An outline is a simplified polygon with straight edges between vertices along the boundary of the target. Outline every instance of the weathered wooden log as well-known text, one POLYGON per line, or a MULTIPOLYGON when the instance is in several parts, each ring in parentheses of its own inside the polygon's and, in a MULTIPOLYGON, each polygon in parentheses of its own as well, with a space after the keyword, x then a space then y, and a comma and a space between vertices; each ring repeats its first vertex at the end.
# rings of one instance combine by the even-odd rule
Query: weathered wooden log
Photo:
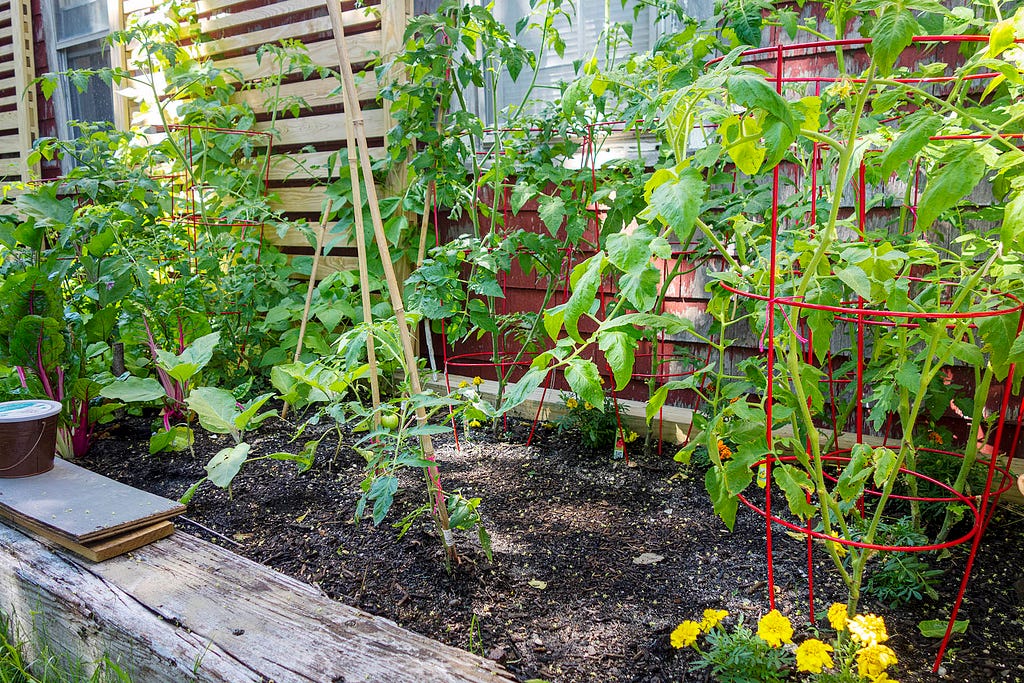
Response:
POLYGON ((496 663, 408 631, 394 623, 331 600, 315 588, 182 532, 133 552, 96 565, 0 524, 0 609, 9 614, 21 636, 41 635, 53 650, 66 651, 85 662, 98 662, 105 656, 122 666, 136 681, 150 683, 194 681, 238 683, 253 682, 353 683, 357 681, 392 682, 498 682, 515 680, 496 663))

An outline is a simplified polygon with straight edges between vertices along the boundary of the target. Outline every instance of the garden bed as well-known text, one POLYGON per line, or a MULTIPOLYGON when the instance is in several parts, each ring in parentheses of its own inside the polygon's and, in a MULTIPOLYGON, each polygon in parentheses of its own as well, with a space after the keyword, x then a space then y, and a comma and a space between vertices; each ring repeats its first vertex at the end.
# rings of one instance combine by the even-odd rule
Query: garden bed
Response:
MULTIPOLYGON (((353 449, 342 445, 336 458, 321 458, 311 471, 300 475, 287 463, 268 461, 247 464, 228 493, 208 485, 192 500, 187 517, 217 533, 188 528, 214 542, 319 587, 342 602, 394 620, 406 628, 495 659, 523 679, 538 678, 554 681, 661 681, 702 680, 702 674, 688 672, 694 653, 671 648, 668 635, 681 619, 699 617, 704 608, 724 608, 750 623, 766 610, 763 521, 742 509, 732 534, 713 513, 699 470, 681 468, 668 457, 637 459, 635 468, 581 451, 578 438, 543 428, 532 446, 525 448, 526 427, 516 424, 507 441, 493 441, 480 430, 458 450, 447 440, 437 441, 445 488, 484 498, 481 509, 493 542, 494 562, 488 562, 474 540, 458 537, 462 561, 447 574, 437 538, 424 516, 402 539, 390 524, 422 503, 417 480, 405 481, 388 521, 380 527, 352 521, 364 461, 353 449)), ((1020 551, 1024 544, 1024 516, 1015 508, 1002 506, 989 528, 960 619, 970 619, 970 628, 953 640, 940 677, 929 673, 939 641, 919 636, 917 622, 947 616, 966 555, 961 549, 943 564, 949 578, 939 585, 940 599, 894 609, 865 601, 862 606, 885 616, 900 664, 894 675, 901 681, 1024 680, 1024 609, 1018 588, 1020 551)), ((195 453, 148 455, 148 422, 127 421, 99 440, 83 464, 109 476, 165 496, 177 497, 204 474, 203 465, 228 439, 198 432, 195 453)), ((777 605, 797 623, 806 622, 806 559, 804 542, 776 534, 777 605)), ((300 448, 287 442, 290 429, 270 427, 253 436, 254 455, 300 448)), ((816 576, 819 611, 842 596, 820 553, 816 576)), ((334 451, 324 440, 320 454, 334 451)))

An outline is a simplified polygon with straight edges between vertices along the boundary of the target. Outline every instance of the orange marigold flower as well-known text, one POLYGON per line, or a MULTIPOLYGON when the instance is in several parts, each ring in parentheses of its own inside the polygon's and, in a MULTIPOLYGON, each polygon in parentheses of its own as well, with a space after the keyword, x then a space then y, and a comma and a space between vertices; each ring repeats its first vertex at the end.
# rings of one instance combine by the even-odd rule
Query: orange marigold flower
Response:
POLYGON ((720 458, 724 460, 730 458, 733 454, 730 448, 722 440, 718 440, 718 450, 720 458))

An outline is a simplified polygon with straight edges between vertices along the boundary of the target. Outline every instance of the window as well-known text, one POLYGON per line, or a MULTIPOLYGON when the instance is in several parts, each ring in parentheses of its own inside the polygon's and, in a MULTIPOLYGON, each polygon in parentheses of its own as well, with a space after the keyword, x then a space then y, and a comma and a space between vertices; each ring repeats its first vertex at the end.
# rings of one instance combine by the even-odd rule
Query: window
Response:
MULTIPOLYGON (((49 0, 48 24, 46 36, 52 72, 73 69, 96 69, 110 66, 109 47, 104 39, 110 32, 110 11, 116 11, 116 3, 105 0, 49 0)), ((87 88, 81 92, 63 78, 55 96, 55 109, 60 137, 67 140, 77 134, 69 122, 74 121, 114 121, 113 93, 111 86, 98 77, 89 79, 87 88)))
MULTIPOLYGON (((596 57, 603 67, 606 60, 604 41, 598 41, 606 27, 615 24, 628 24, 632 26, 632 47, 621 45, 614 56, 621 58, 631 52, 644 52, 651 48, 661 33, 674 30, 675 26, 656 23, 654 13, 644 5, 634 17, 634 2, 627 2, 625 9, 621 0, 575 0, 575 17, 571 24, 563 17, 559 17, 557 27, 565 44, 564 54, 560 58, 552 49, 546 49, 541 57, 536 88, 530 96, 537 100, 557 98, 557 90, 552 87, 562 81, 570 81, 576 76, 575 63, 596 57)), ((514 32, 517 21, 531 13, 530 0, 501 0, 493 5, 494 16, 514 32)), ((499 111, 510 105, 518 105, 529 87, 529 78, 521 76, 517 82, 506 76, 500 79, 497 96, 499 111)), ((692 16, 699 18, 711 16, 713 0, 680 0, 679 4, 692 16)), ((523 46, 537 54, 541 45, 541 37, 538 30, 526 30, 516 37, 523 46)), ((488 121, 494 121, 493 103, 482 101, 480 109, 488 121)), ((568 2, 562 8, 573 11, 568 2)))

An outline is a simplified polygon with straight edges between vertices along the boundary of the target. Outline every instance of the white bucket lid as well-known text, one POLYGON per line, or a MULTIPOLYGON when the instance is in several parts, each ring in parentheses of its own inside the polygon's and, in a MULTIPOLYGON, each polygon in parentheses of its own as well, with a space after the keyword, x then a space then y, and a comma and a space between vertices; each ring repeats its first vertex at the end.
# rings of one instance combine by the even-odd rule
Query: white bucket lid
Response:
POLYGON ((0 423, 26 422, 46 418, 60 413, 62 409, 62 404, 56 401, 48 400, 21 400, 0 402, 0 423))

